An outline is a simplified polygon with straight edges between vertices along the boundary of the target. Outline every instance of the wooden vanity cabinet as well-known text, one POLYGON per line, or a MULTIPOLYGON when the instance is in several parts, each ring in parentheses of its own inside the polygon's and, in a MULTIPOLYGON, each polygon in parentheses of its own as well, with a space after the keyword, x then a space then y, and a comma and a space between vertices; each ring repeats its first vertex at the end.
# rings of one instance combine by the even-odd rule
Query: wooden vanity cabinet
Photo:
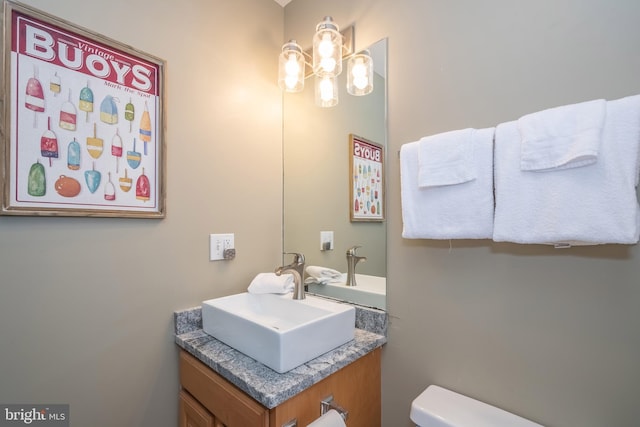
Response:
POLYGON ((380 369, 381 349, 378 348, 274 408, 268 409, 253 399, 191 355, 181 349, 180 356, 180 380, 182 389, 180 393, 179 427, 281 427, 293 419, 297 419, 297 427, 304 427, 320 416, 320 402, 331 394, 335 402, 350 413, 346 422, 347 427, 376 427, 381 425, 381 373, 380 369))

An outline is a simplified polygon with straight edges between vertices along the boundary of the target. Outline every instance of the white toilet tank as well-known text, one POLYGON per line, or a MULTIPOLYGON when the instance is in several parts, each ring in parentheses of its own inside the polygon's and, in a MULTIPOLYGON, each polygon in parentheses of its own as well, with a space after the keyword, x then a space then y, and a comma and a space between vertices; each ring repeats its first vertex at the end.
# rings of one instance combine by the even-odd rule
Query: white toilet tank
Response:
POLYGON ((420 427, 542 427, 541 425, 495 407, 435 385, 431 385, 412 402, 410 419, 420 427))

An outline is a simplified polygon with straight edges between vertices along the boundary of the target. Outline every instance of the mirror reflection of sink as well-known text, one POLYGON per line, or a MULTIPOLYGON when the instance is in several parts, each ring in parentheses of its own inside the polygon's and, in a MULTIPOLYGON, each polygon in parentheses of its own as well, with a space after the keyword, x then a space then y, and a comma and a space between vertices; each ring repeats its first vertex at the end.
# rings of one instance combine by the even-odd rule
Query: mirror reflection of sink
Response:
POLYGON ((338 299, 376 308, 386 309, 386 278, 382 277, 355 273, 357 286, 346 286, 344 282, 321 284, 310 283, 308 288, 311 293, 323 295, 338 299))
POLYGON ((354 339, 355 327, 355 308, 350 305, 308 295, 304 300, 293 300, 291 295, 259 294, 242 293, 204 301, 202 305, 203 330, 217 339, 280 373, 286 372, 354 339))

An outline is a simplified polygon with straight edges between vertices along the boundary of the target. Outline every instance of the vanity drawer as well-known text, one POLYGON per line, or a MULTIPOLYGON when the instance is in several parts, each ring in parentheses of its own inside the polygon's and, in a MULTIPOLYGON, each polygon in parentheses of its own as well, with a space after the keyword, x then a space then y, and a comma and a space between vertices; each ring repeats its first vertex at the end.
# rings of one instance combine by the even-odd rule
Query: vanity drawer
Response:
POLYGON ((180 384, 185 389, 209 411, 210 411, 217 420, 227 427, 269 427, 269 410, 248 396, 243 392, 189 354, 181 350, 180 355, 180 384))

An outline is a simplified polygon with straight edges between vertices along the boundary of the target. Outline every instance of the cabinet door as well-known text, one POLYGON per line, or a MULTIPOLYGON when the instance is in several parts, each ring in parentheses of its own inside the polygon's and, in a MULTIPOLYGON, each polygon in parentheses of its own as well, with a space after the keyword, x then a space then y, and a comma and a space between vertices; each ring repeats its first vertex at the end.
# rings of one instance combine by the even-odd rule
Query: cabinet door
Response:
POLYGON ((325 398, 332 395, 335 403, 343 407, 349 414, 346 423, 347 427, 380 427, 381 423, 381 349, 379 348, 364 356, 271 410, 270 417, 270 425, 278 427, 295 418, 298 422, 297 426, 306 426, 320 416, 320 402, 325 398))
POLYGON ((179 427, 216 427, 214 424, 214 417, 192 397, 188 393, 181 389, 179 399, 179 427))
POLYGON ((180 356, 180 380, 182 387, 188 391, 197 401, 202 406, 213 416, 215 427, 269 427, 269 410, 264 407, 188 353, 181 351, 180 356))

